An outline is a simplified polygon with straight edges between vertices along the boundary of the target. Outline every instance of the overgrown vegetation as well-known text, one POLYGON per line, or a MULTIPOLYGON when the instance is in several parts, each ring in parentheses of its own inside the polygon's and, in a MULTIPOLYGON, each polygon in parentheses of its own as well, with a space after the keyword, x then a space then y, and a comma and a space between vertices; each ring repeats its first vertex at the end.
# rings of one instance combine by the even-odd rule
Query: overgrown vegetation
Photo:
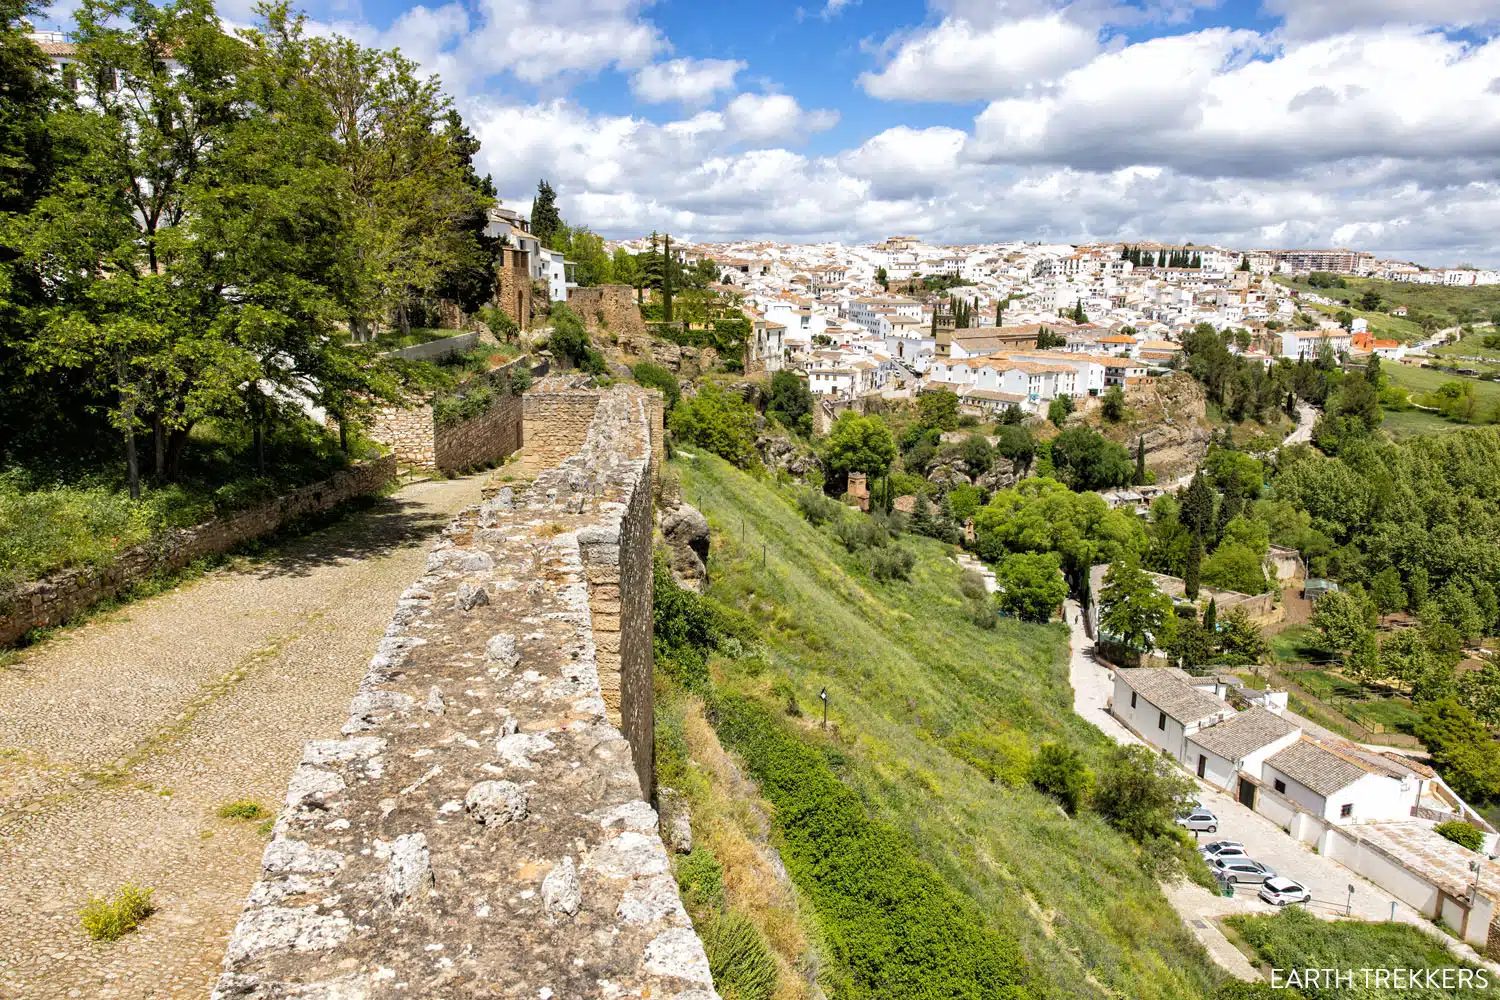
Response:
POLYGON ((1445 838, 1471 851, 1479 851, 1484 843, 1484 833, 1477 827, 1462 821, 1448 821, 1434 826, 1434 831, 1445 838))
POLYGON ((259 803, 249 800, 240 800, 220 806, 215 813, 219 818, 250 821, 265 819, 270 815, 269 811, 259 803))
POLYGON ((80 921, 85 932, 94 940, 114 941, 133 930, 155 909, 152 899, 154 889, 140 887, 133 883, 126 883, 110 897, 96 895, 91 897, 80 913, 80 921))
MULTIPOLYGON (((826 962, 820 981, 828 995, 854 995, 859 983, 898 983, 883 996, 963 996, 975 978, 1025 969, 1025 985, 1093 996, 1096 981, 1124 996, 1208 996, 1219 977, 1159 894, 1162 846, 1136 843, 1087 805, 1070 818, 1030 784, 1033 754, 1048 741, 1073 747, 1092 772, 1107 766, 1112 745, 1071 711, 1064 628, 1001 619, 989 630, 970 620, 972 597, 943 544, 917 536, 902 542, 914 556, 908 581, 873 583, 862 549, 852 552, 834 535, 827 498, 805 496, 806 519, 794 513, 795 496, 703 454, 673 465, 716 529, 713 585, 704 603, 742 615, 764 646, 745 656, 717 637, 699 650, 706 668, 698 683, 725 744, 738 750, 773 806, 774 839, 808 907, 826 962), (861 900, 866 889, 893 886, 897 874, 955 920, 962 934, 943 939, 917 914, 913 943, 894 936, 885 909, 861 900), (875 877, 841 859, 843 848, 896 853, 890 877, 875 877), (966 950, 976 942, 1019 946, 979 958, 966 950), (835 950, 857 942, 868 957, 834 961, 835 950), (829 730, 822 731, 819 691, 829 694, 829 730)), ((659 758, 677 758, 676 723, 664 720, 658 729, 659 758)), ((670 765, 675 780, 693 780, 701 766, 670 765)))
MULTIPOLYGON (((1231 916, 1224 921, 1250 945, 1260 962, 1280 970, 1296 970, 1321 969, 1353 970, 1356 987, 1352 990, 1321 985, 1299 987, 1296 994, 1314 1000, 1340 1000, 1347 997, 1376 1000, 1460 998, 1476 996, 1486 991, 1475 989, 1472 978, 1465 986, 1457 986, 1457 972, 1479 968, 1454 956, 1443 943, 1417 927, 1401 923, 1371 923, 1355 920, 1323 920, 1298 907, 1287 907, 1273 916, 1231 916), (1413 983, 1376 985, 1374 978, 1367 984, 1362 970, 1400 970, 1453 969, 1455 989, 1427 985, 1424 977, 1413 983)), ((1291 990, 1277 991, 1279 995, 1291 995, 1291 990)))

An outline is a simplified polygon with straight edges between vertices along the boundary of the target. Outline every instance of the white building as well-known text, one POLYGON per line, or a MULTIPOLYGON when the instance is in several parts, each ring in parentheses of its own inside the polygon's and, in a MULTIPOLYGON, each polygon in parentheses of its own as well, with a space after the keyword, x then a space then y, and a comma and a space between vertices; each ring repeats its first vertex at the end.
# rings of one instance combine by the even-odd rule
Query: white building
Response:
POLYGON ((1175 668, 1119 668, 1115 673, 1115 688, 1111 712, 1136 734, 1166 752, 1185 765, 1192 759, 1187 740, 1205 727, 1222 721, 1234 713, 1233 709, 1219 697, 1194 685, 1187 673, 1175 668))
POLYGON ((1341 329, 1311 331, 1282 331, 1278 334, 1281 344, 1280 356, 1292 359, 1303 357, 1310 361, 1317 357, 1325 340, 1336 354, 1348 353, 1352 345, 1352 334, 1341 329))

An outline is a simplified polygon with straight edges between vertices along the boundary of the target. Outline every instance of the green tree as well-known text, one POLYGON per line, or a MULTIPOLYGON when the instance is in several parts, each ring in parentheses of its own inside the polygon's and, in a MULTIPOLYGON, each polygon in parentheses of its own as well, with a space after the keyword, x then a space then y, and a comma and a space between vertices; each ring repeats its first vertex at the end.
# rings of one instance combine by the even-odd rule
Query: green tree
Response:
POLYGON ((1262 556, 1243 543, 1220 544, 1203 562, 1201 568, 1201 578, 1203 582, 1214 588, 1248 594, 1256 594, 1265 591, 1267 585, 1262 564, 1262 556))
POLYGON ((1154 580, 1142 570, 1134 559, 1124 559, 1111 564, 1105 576, 1103 589, 1099 598, 1101 611, 1100 623, 1103 628, 1129 645, 1146 651, 1170 643, 1175 614, 1171 600, 1156 587, 1154 580))
POLYGON ((1068 586, 1060 571, 1060 557, 1055 553, 1028 554, 1021 553, 1008 556, 1000 563, 996 575, 1000 589, 999 602, 1003 611, 1024 621, 1035 622, 1047 622, 1067 597, 1068 586))
POLYGON ((611 270, 614 282, 628 286, 636 290, 638 305, 642 299, 642 291, 645 284, 645 277, 638 257, 621 247, 617 247, 613 253, 611 270))
POLYGON ((1226 662, 1235 665, 1246 665, 1261 662, 1269 657, 1271 649, 1262 629, 1251 620, 1247 612, 1241 607, 1233 607, 1224 617, 1223 622, 1218 624, 1215 641, 1226 662))
POLYGON ((1147 550, 1147 536, 1139 519, 1124 511, 1110 510, 1101 496, 1091 492, 1077 493, 1051 478, 1037 477, 1022 480, 1014 489, 997 491, 976 516, 976 549, 982 557, 993 562, 1015 552, 1057 552, 1062 559, 1062 567, 1076 593, 1081 591, 1089 566, 1130 556, 1138 558, 1147 550))
POLYGON ((1057 428, 1062 428, 1067 418, 1073 411, 1073 401, 1071 395, 1065 393, 1057 396, 1049 403, 1048 412, 1048 418, 1057 428))
POLYGON ((1422 719, 1414 728, 1414 733, 1429 750, 1441 774, 1454 791, 1468 801, 1481 801, 1500 793, 1500 757, 1493 735, 1469 709, 1453 699, 1445 699, 1424 706, 1422 719))
POLYGON ((996 452, 1004 458, 1012 463, 1018 475, 1023 477, 1027 474, 1034 459, 1036 447, 1035 442, 1029 430, 1017 424, 1005 423, 997 428, 996 452))
POLYGON ((1052 442, 1051 451, 1053 465, 1060 478, 1072 488, 1078 490, 1094 490, 1125 485, 1130 479, 1133 469, 1130 457, 1123 447, 1108 440, 1091 428, 1081 425, 1062 430, 1052 442))
POLYGON ((755 462, 755 410, 739 395, 722 389, 711 381, 699 385, 696 395, 682 400, 674 409, 668 423, 674 435, 682 442, 708 449, 741 468, 747 468, 755 462))
POLYGON ((874 277, 875 282, 880 285, 882 289, 888 290, 889 284, 888 274, 885 267, 881 266, 876 269, 874 277))
POLYGON ((1144 440, 1143 436, 1138 438, 1136 457, 1135 471, 1131 483, 1138 486, 1148 484, 1148 472, 1146 466, 1144 440))
MULTIPOLYGON (((1418 683, 1440 668, 1426 639, 1418 629, 1404 629, 1392 634, 1379 644, 1379 676, 1393 679, 1401 686, 1414 689, 1418 683)), ((1356 642, 1363 641, 1357 637, 1356 642)))
POLYGON ((553 242, 564 227, 556 202, 556 193, 545 177, 539 181, 536 195, 531 206, 530 231, 543 247, 553 248, 553 242))
POLYGON ((1047 742, 1040 746, 1032 762, 1031 781, 1039 789, 1057 797, 1069 813, 1075 813, 1087 801, 1094 782, 1094 777, 1077 748, 1065 743, 1047 742))
POLYGON ((1399 572, 1392 566, 1387 566, 1374 576, 1370 585, 1370 594, 1378 613, 1382 617, 1405 609, 1405 592, 1402 585, 1399 572))
POLYGON ((1101 408, 1104 419, 1110 423, 1118 423, 1124 419, 1126 414, 1125 398, 1123 389, 1119 384, 1111 387, 1104 395, 1101 408))
POLYGON ((1197 534, 1189 533, 1190 537, 1189 547, 1182 574, 1184 585, 1184 594, 1190 600, 1195 601, 1199 594, 1201 579, 1201 567, 1203 556, 1203 547, 1201 538, 1197 534))
POLYGON ((1346 591, 1333 591, 1320 596, 1314 604, 1311 623, 1323 636, 1330 648, 1340 651, 1352 650, 1370 630, 1365 604, 1359 597, 1346 591))
POLYGON ((1155 837, 1174 836, 1174 818, 1183 807, 1192 802, 1197 790, 1194 784, 1170 757, 1165 756, 1146 746, 1112 746, 1099 772, 1093 806, 1112 826, 1139 842, 1155 837))
POLYGON ((1467 671, 1458 679, 1459 700, 1486 726, 1494 727, 1500 724, 1500 666, 1492 661, 1486 661, 1479 669, 1467 671))
POLYGON ((1183 524, 1201 539, 1209 539, 1214 522, 1215 508, 1215 495, 1213 489, 1200 471, 1194 475, 1183 495, 1180 518, 1183 524))
POLYGON ((1200 622, 1195 618, 1188 618, 1177 621, 1173 630, 1172 638, 1164 650, 1175 664, 1186 671, 1213 662, 1214 652, 1213 636, 1206 632, 1200 622))
POLYGON ((955 430, 958 424, 959 397, 951 391, 942 390, 922 393, 918 398, 919 416, 919 425, 925 428, 946 431, 955 430))
POLYGON ((681 399, 681 390, 676 376, 665 367, 648 362, 640 362, 632 367, 631 373, 636 382, 644 387, 662 390, 664 398, 665 409, 668 415, 681 399))
POLYGON ((846 410, 838 418, 828 436, 824 449, 825 468, 836 475, 845 476, 852 471, 864 472, 871 477, 883 476, 888 472, 896 454, 895 443, 886 424, 877 416, 863 416, 846 410))
POLYGON ((968 436, 960 446, 960 454, 968 467, 970 475, 981 475, 989 469, 994 460, 995 452, 984 435, 975 433, 968 436))
POLYGON ((791 371, 782 370, 775 373, 772 378, 768 408, 787 427, 805 434, 811 433, 811 418, 814 401, 806 380, 791 371))

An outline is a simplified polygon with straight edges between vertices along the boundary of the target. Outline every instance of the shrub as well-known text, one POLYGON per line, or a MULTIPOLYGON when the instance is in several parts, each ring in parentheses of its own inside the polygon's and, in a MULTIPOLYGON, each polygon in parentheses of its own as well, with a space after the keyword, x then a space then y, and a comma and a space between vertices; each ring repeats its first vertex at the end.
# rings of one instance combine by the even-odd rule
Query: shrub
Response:
POLYGON ((497 307, 488 306, 479 310, 479 317, 496 337, 504 343, 513 340, 519 329, 515 320, 497 307))
POLYGON ((967 616, 972 624, 984 630, 994 629, 997 625, 999 616, 994 601, 986 597, 969 601, 967 608, 967 616))
POLYGON ((115 894, 113 899, 94 895, 80 912, 80 919, 84 930, 95 940, 116 940, 137 927, 155 909, 151 899, 155 889, 143 889, 132 883, 126 883, 115 894))
POLYGON ((1088 797, 1094 781, 1093 775, 1076 748, 1067 744, 1048 742, 1040 747, 1032 762, 1031 781, 1038 789, 1058 797, 1068 812, 1075 813, 1088 797))
POLYGON ((1484 843, 1484 834, 1480 829, 1466 822, 1460 821, 1449 821, 1438 825, 1434 828, 1436 833, 1463 847, 1473 851, 1479 851, 1484 843))
POLYGON ((844 515, 845 509, 843 505, 816 490, 806 489, 798 492, 796 499, 797 508, 810 523, 817 526, 841 519, 844 515))
POLYGON ((432 404, 435 422, 440 426, 449 426, 470 420, 487 413, 496 400, 496 395, 488 382, 481 379, 474 379, 452 392, 441 393, 434 397, 432 404))
POLYGON ((915 555, 907 548, 900 546, 891 546, 873 551, 871 559, 871 574, 878 582, 889 582, 895 580, 908 580, 916 560, 915 555))
POLYGON ((532 373, 529 363, 519 363, 512 369, 510 379, 510 388, 513 395, 520 395, 527 391, 532 385, 532 373))
POLYGON ((708 847, 699 844, 688 854, 679 859, 677 865, 677 878, 679 886, 687 903, 697 909, 716 909, 723 905, 723 868, 708 847))
POLYGON ((744 915, 735 910, 715 918, 709 923, 704 940, 715 987, 723 1000, 769 1000, 775 993, 778 982, 778 968, 768 945, 757 927, 744 915))
POLYGON ((843 519, 834 524, 833 535, 849 552, 855 552, 865 549, 879 549, 889 544, 889 536, 885 528, 868 517, 862 515, 843 519))
POLYGON ((963 595, 971 600, 979 600, 988 596, 984 578, 980 573, 974 570, 965 570, 960 578, 959 585, 963 595))
POLYGON ((269 812, 257 802, 246 800, 241 800, 220 806, 216 812, 218 817, 226 819, 245 820, 260 820, 269 816, 269 812))
POLYGON ((665 367, 647 362, 637 363, 631 370, 632 376, 640 386, 662 390, 665 400, 665 408, 669 413, 681 400, 681 390, 677 378, 665 367))
POLYGON ((993 782, 1000 781, 1012 787, 1019 787, 1030 782, 1033 765, 1032 754, 1026 734, 1020 731, 1008 729, 997 733, 962 732, 953 734, 944 741, 944 747, 955 756, 963 760, 993 782))

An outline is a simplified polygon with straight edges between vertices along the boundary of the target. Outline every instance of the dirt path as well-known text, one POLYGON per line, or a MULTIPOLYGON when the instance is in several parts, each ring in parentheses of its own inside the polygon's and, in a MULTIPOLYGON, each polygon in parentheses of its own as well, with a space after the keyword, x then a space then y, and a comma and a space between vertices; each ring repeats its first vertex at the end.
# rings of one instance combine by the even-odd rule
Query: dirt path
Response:
POLYGON ((231 800, 254 800, 274 813, 304 741, 334 735, 400 592, 421 574, 430 537, 459 509, 478 500, 482 476, 413 485, 318 533, 289 541, 248 569, 222 571, 64 635, 0 672, 0 928, 0 998, 146 998, 205 997, 265 846, 257 823, 219 819, 215 810, 231 800), (111 892, 127 880, 154 888, 157 912, 135 933, 113 943, 94 943, 81 931, 76 912, 91 894, 111 892))

